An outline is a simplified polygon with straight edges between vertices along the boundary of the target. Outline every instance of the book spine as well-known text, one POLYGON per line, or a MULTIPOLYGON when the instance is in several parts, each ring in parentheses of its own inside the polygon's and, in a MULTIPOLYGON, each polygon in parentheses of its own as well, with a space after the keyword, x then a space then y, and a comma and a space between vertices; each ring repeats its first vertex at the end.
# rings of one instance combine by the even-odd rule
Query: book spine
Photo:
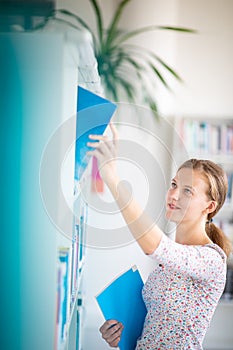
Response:
POLYGON ((56 323, 57 321, 56 330, 56 340, 55 342, 59 349, 59 344, 63 343, 67 337, 67 324, 69 319, 70 305, 70 278, 69 280, 71 267, 70 260, 70 248, 63 248, 59 248, 58 257, 57 281, 57 316, 56 323))
POLYGON ((188 152, 192 153, 196 153, 202 155, 209 154, 213 155, 220 154, 233 154, 233 125, 221 124, 215 122, 210 122, 194 120, 184 119, 180 123, 180 133, 182 140, 186 147, 188 152))

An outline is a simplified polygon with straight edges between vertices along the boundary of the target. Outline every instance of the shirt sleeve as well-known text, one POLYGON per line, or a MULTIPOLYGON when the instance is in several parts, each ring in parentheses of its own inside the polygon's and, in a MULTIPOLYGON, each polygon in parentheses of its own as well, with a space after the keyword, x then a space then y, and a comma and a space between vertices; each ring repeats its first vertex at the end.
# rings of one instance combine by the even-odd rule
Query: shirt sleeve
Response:
POLYGON ((159 245, 151 255, 149 256, 170 269, 172 271, 177 272, 188 275, 193 278, 201 281, 203 280, 216 279, 226 271, 226 256, 220 247, 215 244, 210 244, 201 246, 185 245, 177 243, 172 240, 163 234, 159 245))

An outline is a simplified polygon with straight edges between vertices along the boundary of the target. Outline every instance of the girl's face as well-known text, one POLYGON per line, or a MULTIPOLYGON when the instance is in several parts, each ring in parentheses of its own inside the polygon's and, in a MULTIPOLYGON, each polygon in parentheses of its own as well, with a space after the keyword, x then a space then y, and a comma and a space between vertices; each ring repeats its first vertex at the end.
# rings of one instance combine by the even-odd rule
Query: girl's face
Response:
POLYGON ((208 185, 207 181, 203 175, 198 171, 187 168, 183 168, 179 170, 174 178, 171 182, 171 185, 167 193, 166 202, 166 218, 176 223, 192 221, 202 220, 207 217, 207 212, 206 210, 213 201, 210 200, 207 195, 208 189, 208 185))

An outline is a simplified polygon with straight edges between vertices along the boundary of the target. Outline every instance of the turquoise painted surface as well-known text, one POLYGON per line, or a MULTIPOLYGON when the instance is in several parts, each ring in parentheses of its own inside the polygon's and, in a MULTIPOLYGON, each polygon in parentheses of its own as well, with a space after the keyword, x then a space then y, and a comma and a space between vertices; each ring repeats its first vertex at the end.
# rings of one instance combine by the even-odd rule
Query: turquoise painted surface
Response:
POLYGON ((0 342, 4 349, 30 350, 53 349, 55 317, 56 253, 56 230, 46 212, 41 199, 39 180, 40 163, 43 151, 51 135, 60 123, 61 111, 61 105, 57 102, 61 101, 62 87, 62 39, 59 35, 51 34, 0 34, 0 151, 1 169, 0 173, 1 187, 1 229, 0 252, 0 266, 1 286, 0 291, 2 327, 0 342))

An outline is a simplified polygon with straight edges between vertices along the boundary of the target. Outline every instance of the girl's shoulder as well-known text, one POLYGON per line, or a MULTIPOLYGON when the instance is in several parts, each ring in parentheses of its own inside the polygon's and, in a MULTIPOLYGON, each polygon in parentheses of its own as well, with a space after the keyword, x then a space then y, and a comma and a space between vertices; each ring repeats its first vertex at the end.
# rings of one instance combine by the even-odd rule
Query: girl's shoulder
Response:
POLYGON ((214 243, 209 243, 207 244, 206 244, 202 246, 201 245, 201 249, 207 249, 205 248, 209 249, 206 252, 208 252, 209 251, 209 253, 214 256, 220 256, 224 263, 225 262, 227 261, 227 257, 225 253, 222 248, 218 245, 214 243), (210 251, 209 250, 210 249, 212 249, 212 251, 210 251))

